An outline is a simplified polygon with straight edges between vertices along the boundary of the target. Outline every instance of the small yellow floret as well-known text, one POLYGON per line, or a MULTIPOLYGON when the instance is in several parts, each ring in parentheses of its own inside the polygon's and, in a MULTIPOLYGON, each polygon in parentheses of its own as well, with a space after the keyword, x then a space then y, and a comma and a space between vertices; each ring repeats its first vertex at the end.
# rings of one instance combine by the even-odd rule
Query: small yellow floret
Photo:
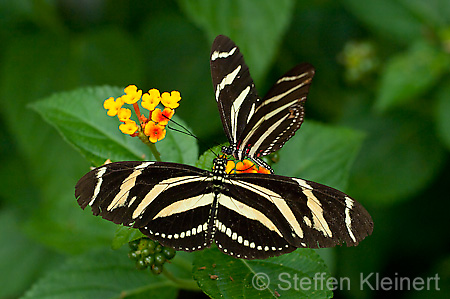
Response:
POLYGON ((142 94, 142 90, 138 90, 136 86, 134 85, 128 85, 124 90, 124 91, 126 94, 122 96, 124 102, 128 104, 133 104, 135 103, 141 98, 142 94))
POLYGON ((126 123, 121 124, 119 127, 119 128, 122 132, 122 133, 130 135, 134 133, 138 130, 138 127, 136 123, 132 120, 129 120, 129 119, 124 122, 126 123))
POLYGON ((103 105, 105 109, 109 110, 107 112, 107 114, 110 116, 116 116, 119 110, 123 104, 123 102, 121 98, 119 98, 116 100, 115 101, 113 97, 111 97, 106 100, 105 100, 103 105))
POLYGON ((123 122, 129 119, 131 119, 130 118, 132 114, 131 110, 127 108, 120 108, 117 114, 119 120, 123 122))
POLYGON ((174 109, 178 107, 179 105, 179 103, 178 103, 181 99, 180 93, 177 91, 172 91, 170 95, 168 92, 164 92, 161 96, 161 101, 164 106, 168 108, 174 109))
POLYGON ((142 107, 151 111, 155 110, 156 106, 160 103, 161 99, 160 93, 159 90, 155 89, 151 89, 148 93, 145 93, 142 97, 142 107))

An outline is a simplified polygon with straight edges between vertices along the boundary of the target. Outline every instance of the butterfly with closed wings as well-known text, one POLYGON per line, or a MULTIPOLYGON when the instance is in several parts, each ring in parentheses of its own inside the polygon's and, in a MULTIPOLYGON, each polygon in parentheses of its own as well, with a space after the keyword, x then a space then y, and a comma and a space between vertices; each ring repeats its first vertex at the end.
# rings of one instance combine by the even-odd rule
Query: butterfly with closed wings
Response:
POLYGON ((225 133, 231 146, 222 147, 222 152, 239 160, 250 158, 257 164, 273 172, 270 166, 260 158, 278 150, 290 139, 301 126, 304 116, 304 105, 315 70, 312 65, 305 63, 299 64, 290 70, 280 78, 276 82, 263 98, 259 98, 253 81, 250 75, 249 70, 239 49, 233 41, 224 35, 218 35, 213 43, 210 56, 211 72, 214 90, 225 133))

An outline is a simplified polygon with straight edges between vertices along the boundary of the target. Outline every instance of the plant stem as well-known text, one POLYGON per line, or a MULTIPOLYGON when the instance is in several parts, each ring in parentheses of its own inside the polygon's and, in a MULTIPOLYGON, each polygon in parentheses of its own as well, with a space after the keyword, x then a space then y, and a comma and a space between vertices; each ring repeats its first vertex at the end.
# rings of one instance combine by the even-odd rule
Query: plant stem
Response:
POLYGON ((181 279, 176 277, 169 271, 165 268, 163 268, 163 272, 162 272, 165 276, 167 278, 171 281, 175 283, 177 287, 178 287, 185 290, 200 291, 201 291, 200 287, 198 285, 195 280, 189 279, 181 279))
POLYGON ((139 127, 138 136, 141 141, 148 146, 154 157, 156 161, 162 162, 161 161, 160 153, 157 150, 155 144, 149 141, 148 136, 145 135, 142 130, 140 126, 139 127))

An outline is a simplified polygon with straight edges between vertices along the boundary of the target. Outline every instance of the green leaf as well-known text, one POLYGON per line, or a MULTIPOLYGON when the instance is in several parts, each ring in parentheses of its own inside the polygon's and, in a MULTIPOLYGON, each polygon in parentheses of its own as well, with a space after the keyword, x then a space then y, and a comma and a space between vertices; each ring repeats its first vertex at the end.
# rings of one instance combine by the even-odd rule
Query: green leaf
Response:
MULTIPOLYGON (((123 93, 120 88, 104 87, 84 88, 73 91, 56 94, 44 100, 32 104, 31 107, 40 113, 44 119, 54 126, 67 141, 95 164, 102 164, 106 159, 119 160, 139 160, 151 151, 138 139, 122 134, 117 128, 120 122, 114 118, 107 116, 102 104, 105 99, 112 95, 117 96, 123 93)), ((77 206, 73 193, 73 188, 76 182, 82 175, 81 174, 68 178, 63 181, 67 185, 63 191, 59 191, 58 187, 49 188, 49 201, 42 203, 42 207, 29 224, 30 232, 39 228, 52 233, 38 235, 46 242, 66 251, 79 252, 80 248, 109 243, 114 225, 92 215, 89 210, 83 211, 77 206), (74 230, 80 230, 85 233, 66 234, 74 230), (67 214, 71 217, 78 220, 68 221, 67 214), (62 238, 58 235, 65 233, 66 237, 62 238), (60 197, 68 199, 61 202, 60 197), (95 231, 91 227, 96 227, 95 231)), ((156 145, 164 160, 192 164, 197 160, 197 150, 195 138, 168 130, 165 140, 156 145)), ((86 166, 83 171, 86 172, 90 170, 86 166)), ((180 119, 173 118, 178 122, 183 123, 180 119)), ((61 180, 61 175, 55 176, 61 180)), ((54 183, 61 184, 58 180, 54 183)))
POLYGON ((294 0, 288 0, 273 1, 269 0, 227 1, 203 0, 193 1, 185 0, 179 0, 180 5, 193 22, 206 31, 208 38, 211 42, 217 35, 222 34, 227 35, 234 40, 244 54, 245 59, 249 67, 253 78, 258 85, 272 63, 275 54, 282 39, 283 35, 291 20, 294 7, 294 0))
POLYGON ((378 110, 386 110, 393 107, 405 104, 429 91, 432 86, 436 84, 443 74, 448 71, 450 64, 450 59, 448 55, 431 45, 422 41, 418 41, 406 52, 395 56, 388 62, 381 77, 379 92, 375 105, 378 110))
POLYGON ((342 190, 346 189, 350 168, 359 150, 363 140, 363 134, 352 129, 333 127, 309 121, 306 121, 293 138, 288 141, 279 152, 280 161, 272 166, 276 174, 302 178, 324 184, 342 190))
POLYGON ((144 61, 147 76, 145 84, 149 89, 155 87, 161 90, 178 90, 181 94, 181 106, 176 110, 176 114, 187 121, 197 137, 203 140, 209 135, 214 134, 222 129, 220 118, 214 96, 211 79, 209 61, 210 44, 206 41, 203 33, 191 23, 181 14, 175 11, 167 12, 157 14, 153 14, 144 25, 141 40, 145 52, 144 61))
POLYGON ((0 200, 3 204, 7 203, 19 207, 23 212, 23 214, 27 214, 28 211, 34 208, 33 202, 36 200, 36 188, 31 184, 24 184, 23 181, 28 182, 32 181, 30 172, 24 172, 23 169, 25 169, 29 166, 18 149, 11 134, 8 134, 7 130, 0 130, 0 163, 1 167, 0 176, 0 200), (29 199, 24 202, 23 198, 29 199))
POLYGON ((426 275, 420 276, 424 279, 417 279, 418 281, 417 285, 418 287, 416 292, 411 292, 411 296, 407 298, 414 299, 424 299, 428 298, 439 299, 445 299, 450 297, 450 255, 447 255, 443 258, 439 256, 437 262, 427 271, 426 275), (422 280, 425 283, 421 283, 422 280))
POLYGON ((369 116, 362 113, 359 120, 354 120, 354 127, 367 131, 367 136, 353 166, 350 177, 349 192, 354 198, 363 198, 371 201, 377 205, 389 204, 415 194, 426 186, 431 181, 441 168, 445 159, 443 149, 436 137, 432 133, 434 128, 430 121, 425 117, 416 113, 403 111, 398 113, 382 116, 369 116))
POLYGON ((444 83, 439 91, 438 91, 436 96, 437 100, 435 115, 436 123, 439 136, 448 149, 450 149, 450 83, 448 80, 445 85, 444 83))
POLYGON ((203 291, 212 298, 328 298, 332 298, 332 292, 328 290, 326 283, 330 276, 326 266, 317 253, 310 249, 300 249, 288 254, 264 260, 246 260, 233 258, 222 253, 216 248, 211 248, 198 253, 194 261, 194 277, 203 291))
POLYGON ((213 161, 217 156, 218 155, 222 154, 221 149, 223 145, 218 145, 206 151, 200 156, 195 165, 197 167, 206 170, 211 170, 213 165, 213 161))
POLYGON ((431 27, 444 28, 450 23, 450 2, 446 0, 431 0, 427 1, 417 0, 397 0, 402 5, 425 24, 429 24, 431 27))
MULTIPOLYGON (((140 140, 121 133, 118 129, 119 122, 117 118, 113 118, 106 115, 106 111, 103 107, 103 101, 111 96, 117 97, 124 93, 119 88, 105 87, 82 88, 69 92, 55 94, 44 100, 35 103, 30 106, 42 115, 44 119, 55 127, 63 137, 86 157, 96 165, 102 165, 107 158, 114 161, 135 160, 140 160, 150 154, 149 150, 140 140)), ((197 156, 197 149, 195 139, 191 137, 168 130, 165 140, 158 143, 157 147, 162 154, 163 161, 174 161, 182 163, 195 163, 197 156)), ((184 123, 178 119, 174 118, 177 122, 184 123)))
POLYGON ((32 283, 47 271, 56 265, 56 263, 62 260, 61 256, 49 250, 27 238, 20 230, 17 220, 20 216, 8 209, 3 209, 0 214, 0 242, 2 245, 0 248, 0 276, 0 298, 16 298, 32 285, 32 283))
POLYGON ((132 228, 120 225, 117 225, 116 231, 111 245, 112 249, 116 250, 123 246, 124 245, 134 240, 139 239, 145 236, 137 229, 132 228))
POLYGON ((401 42, 407 44, 422 34, 422 25, 420 21, 398 1, 386 0, 368 0, 364 1, 354 0, 344 0, 343 3, 351 12, 371 29, 386 38, 394 42, 401 42))
POLYGON ((134 298, 148 298, 157 296, 161 298, 176 298, 177 294, 177 289, 175 285, 164 277, 153 275, 149 270, 145 271, 140 271, 136 270, 132 261, 128 258, 125 250, 115 251, 107 249, 106 250, 93 252, 70 258, 58 269, 50 273, 39 281, 27 292, 23 298, 134 298))
POLYGON ((30 218, 24 209, 21 219, 29 236, 50 247, 66 252, 78 253, 100 244, 110 244, 114 226, 83 211, 79 208, 74 197, 74 184, 88 169, 89 164, 58 135, 57 131, 43 121, 35 111, 26 108, 29 103, 55 92, 87 84, 103 84, 108 82, 115 84, 136 80, 139 75, 138 55, 129 37, 119 30, 101 30, 91 35, 78 34, 70 36, 42 33, 20 35, 15 33, 13 39, 8 40, 2 52, 2 62, 0 66, 0 98, 5 99, 2 103, 4 108, 0 110, 5 130, 9 131, 25 166, 14 179, 26 186, 27 193, 21 191, 17 195, 23 194, 20 205, 27 207, 32 214, 30 218), (105 59, 101 67, 91 61, 101 62, 105 59))

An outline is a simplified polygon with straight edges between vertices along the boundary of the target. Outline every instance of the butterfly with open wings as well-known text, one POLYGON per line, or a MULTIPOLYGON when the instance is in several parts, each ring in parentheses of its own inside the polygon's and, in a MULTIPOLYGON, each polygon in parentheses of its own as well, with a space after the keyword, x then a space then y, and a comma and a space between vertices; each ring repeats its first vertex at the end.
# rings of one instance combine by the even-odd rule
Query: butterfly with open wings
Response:
MULTIPOLYGON (((212 172, 187 165, 167 162, 133 161, 116 162, 101 166, 89 172, 79 180, 75 188, 75 195, 79 204, 83 209, 90 205, 94 214, 116 223, 136 228, 146 235, 166 246, 185 251, 195 251, 210 247, 214 241, 223 253, 237 258, 262 259, 291 252, 297 248, 314 248, 329 247, 344 243, 352 247, 372 233, 373 225, 372 218, 362 205, 344 193, 327 186, 302 179, 269 174, 236 173, 232 174, 226 172, 226 157, 220 156, 215 159, 212 172)), ((240 159, 249 157, 262 166, 266 165, 259 157, 281 148, 300 126, 303 119, 303 107, 314 70, 309 64, 301 64, 282 76, 263 99, 259 99, 241 54, 233 42, 225 36, 220 36, 215 39, 211 53, 211 68, 215 92, 225 131, 231 145, 222 150, 240 159)))

